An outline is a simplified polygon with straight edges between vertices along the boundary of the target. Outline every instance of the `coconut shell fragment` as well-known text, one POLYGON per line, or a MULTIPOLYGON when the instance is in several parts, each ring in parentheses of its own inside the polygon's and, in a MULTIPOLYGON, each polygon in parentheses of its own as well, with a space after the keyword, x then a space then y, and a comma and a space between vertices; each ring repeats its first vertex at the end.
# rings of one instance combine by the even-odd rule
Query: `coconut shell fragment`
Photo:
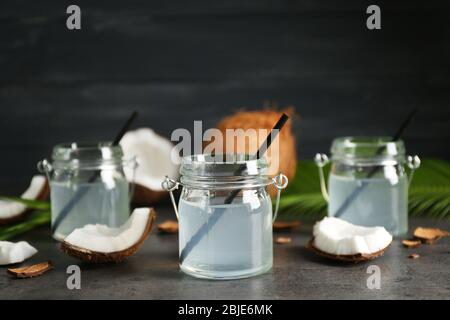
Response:
POLYGON ((450 235, 449 232, 442 230, 438 228, 427 228, 419 227, 415 229, 414 234, 413 234, 416 239, 418 239, 423 242, 428 244, 432 244, 439 240, 440 238, 445 237, 450 235))
POLYGON ((91 250, 74 245, 65 241, 62 242, 60 247, 62 251, 69 255, 82 261, 88 263, 98 264, 105 263, 116 263, 121 262, 132 255, 138 251, 147 238, 152 228, 152 226, 156 217, 156 214, 153 208, 150 208, 149 216, 145 227, 138 241, 131 246, 123 250, 112 252, 100 252, 91 250))
POLYGON ((324 252, 314 246, 314 237, 308 243, 306 247, 311 250, 315 253, 323 257, 334 260, 338 261, 354 263, 359 263, 369 261, 377 258, 382 256, 386 250, 390 245, 390 244, 386 247, 374 253, 366 254, 361 253, 349 255, 337 255, 324 252))
POLYGON ((18 278, 28 278, 35 277, 39 276, 52 269, 53 265, 51 261, 47 261, 45 262, 44 262, 28 266, 17 268, 13 268, 7 269, 7 273, 14 276, 18 278))
POLYGON ((162 233, 166 233, 170 234, 177 233, 179 228, 178 222, 173 220, 167 220, 158 225, 158 230, 162 233))
POLYGON ((413 253, 414 254, 410 254, 408 257, 408 258, 413 259, 417 259, 421 256, 419 254, 413 253))
POLYGON ((296 220, 298 221, 275 221, 273 224, 273 230, 279 231, 286 230, 291 230, 297 228, 299 225, 300 227, 300 221, 296 220))
POLYGON ((403 240, 402 242, 403 246, 407 247, 408 248, 416 248, 418 247, 423 243, 419 240, 403 240))
POLYGON ((280 244, 288 244, 292 242, 292 239, 289 237, 277 237, 275 241, 275 243, 280 244))

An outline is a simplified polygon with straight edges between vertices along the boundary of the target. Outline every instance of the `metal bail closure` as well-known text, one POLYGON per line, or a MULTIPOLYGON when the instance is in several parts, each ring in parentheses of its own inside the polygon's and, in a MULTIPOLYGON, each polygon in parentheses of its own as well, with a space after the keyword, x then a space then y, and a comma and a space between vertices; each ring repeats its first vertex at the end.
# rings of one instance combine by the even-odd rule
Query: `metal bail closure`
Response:
POLYGON ((49 173, 53 171, 53 168, 49 161, 47 159, 43 159, 37 163, 37 168, 39 172, 46 174, 46 175, 49 181, 50 179, 49 173))
POLYGON ((133 157, 126 161, 125 164, 127 166, 129 165, 132 170, 136 170, 139 166, 139 163, 136 156, 133 156, 133 157))
POLYGON ((272 183, 277 190, 277 196, 275 210, 272 221, 273 223, 276 219, 278 214, 280 199, 281 194, 281 190, 285 189, 287 187, 288 183, 288 177, 281 173, 280 174, 273 178, 272 179, 272 183))
POLYGON ((323 168, 325 166, 329 163, 329 159, 327 155, 322 153, 317 153, 315 156, 314 160, 318 168, 321 191, 322 195, 326 202, 328 202, 329 198, 329 197, 326 186, 323 168))
POLYGON ((411 184, 415 170, 416 170, 420 167, 421 163, 421 162, 420 158, 416 155, 413 156, 409 155, 406 160, 407 165, 410 169, 411 170, 409 175, 408 182, 409 186, 411 184))
POLYGON ((167 175, 164 180, 161 184, 162 188, 167 191, 169 192, 171 200, 177 219, 179 219, 178 209, 177 206, 173 192, 175 190, 179 188, 180 182, 177 181, 169 178, 167 175))
MULTIPOLYGON (((133 157, 125 161, 123 165, 125 167, 129 167, 131 171, 131 177, 132 177, 130 181, 135 181, 136 171, 136 170, 139 166, 139 164, 136 156, 133 156, 133 157)), ((132 199, 135 191, 135 183, 129 183, 129 198, 132 199)))

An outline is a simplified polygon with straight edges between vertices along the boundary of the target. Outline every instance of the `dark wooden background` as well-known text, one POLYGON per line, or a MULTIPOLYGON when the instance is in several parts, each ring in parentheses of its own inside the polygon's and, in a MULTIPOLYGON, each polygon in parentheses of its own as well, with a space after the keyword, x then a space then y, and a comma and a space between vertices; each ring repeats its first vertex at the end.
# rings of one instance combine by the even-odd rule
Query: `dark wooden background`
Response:
POLYGON ((300 158, 311 158, 316 151, 328 151, 332 137, 344 135, 391 135, 407 112, 414 107, 419 107, 419 115, 405 137, 409 153, 450 159, 450 75, 450 27, 449 8, 445 1, 384 1, 288 0, 116 1, 41 1, 1 0, 0 9, 0 192, 13 193, 22 190, 34 172, 36 162, 50 154, 52 145, 62 141, 111 139, 133 108, 141 113, 137 126, 149 126, 168 136, 177 127, 193 128, 193 120, 204 120, 204 127, 212 127, 222 116, 242 107, 259 107, 269 102, 294 106, 301 117, 295 128, 298 139, 298 149, 300 158), (82 9, 82 31, 66 30, 66 6, 77 3, 82 9), (367 6, 373 3, 380 5, 382 10, 382 30, 370 31, 365 26, 367 6))

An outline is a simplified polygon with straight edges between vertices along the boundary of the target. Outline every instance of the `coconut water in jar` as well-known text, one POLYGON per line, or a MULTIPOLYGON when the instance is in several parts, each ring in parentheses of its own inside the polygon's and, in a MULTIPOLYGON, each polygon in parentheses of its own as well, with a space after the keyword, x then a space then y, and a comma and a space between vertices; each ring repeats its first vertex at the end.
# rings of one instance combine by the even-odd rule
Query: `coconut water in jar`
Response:
POLYGON ((335 216, 336 214, 356 189, 363 189, 360 193, 343 211, 340 218, 357 225, 370 226, 384 226, 391 234, 398 235, 406 234, 408 227, 407 211, 408 207, 408 182, 406 176, 401 176, 397 179, 391 180, 384 178, 359 179, 352 177, 344 177, 331 173, 329 177, 329 184, 330 196, 328 212, 330 216, 335 216))
POLYGON ((196 277, 211 279, 233 279, 249 277, 263 273, 271 269, 273 261, 272 224, 276 211, 272 214, 272 203, 265 186, 273 183, 279 191, 287 185, 287 178, 281 174, 275 179, 270 179, 267 174, 268 166, 265 159, 250 159, 245 155, 197 155, 183 157, 180 170, 180 183, 166 178, 163 188, 171 192, 180 185, 184 186, 177 206, 171 193, 175 211, 179 220, 179 237, 180 267, 183 272, 196 277))
POLYGON ((216 278, 238 278, 245 274, 251 275, 261 273, 271 268, 272 264, 272 206, 269 196, 265 194, 259 197, 257 191, 245 190, 246 196, 237 197, 231 204, 224 204, 226 197, 210 197, 201 199, 186 194, 182 196, 179 205, 179 216, 180 222, 179 245, 181 253, 189 245, 189 241, 198 231, 202 226, 214 225, 210 228, 205 228, 206 232, 182 262, 181 268, 191 273, 203 273, 216 278))
POLYGON ((129 185, 125 177, 123 169, 124 161, 121 146, 113 146, 109 143, 89 144, 70 143, 54 146, 51 165, 47 160, 40 161, 39 168, 46 173, 50 182, 51 196, 51 216, 53 237, 58 240, 62 240, 75 229, 90 224, 101 224, 111 227, 119 227, 127 221, 130 213, 129 185))
POLYGON ((406 234, 408 229, 408 189, 410 180, 407 176, 405 170, 405 162, 413 171, 421 164, 418 156, 405 158, 405 148, 402 141, 392 141, 387 137, 343 137, 334 140, 331 148, 332 162, 328 182, 328 192, 327 194, 322 167, 327 163, 327 156, 320 154, 316 155, 316 162, 319 166, 323 195, 328 201, 328 215, 341 218, 353 224, 370 227, 377 226, 382 226, 393 235, 398 236, 406 234))
POLYGON ((125 223, 129 216, 129 210, 128 183, 124 178, 108 181, 110 182, 101 181, 90 183, 82 183, 78 184, 69 182, 54 182, 50 184, 51 188, 52 210, 52 225, 55 225, 67 205, 79 194, 85 194, 67 215, 64 220, 58 225, 54 231, 54 237, 58 239, 63 239, 75 229, 85 226, 87 224, 102 224, 111 227, 119 227, 125 223))

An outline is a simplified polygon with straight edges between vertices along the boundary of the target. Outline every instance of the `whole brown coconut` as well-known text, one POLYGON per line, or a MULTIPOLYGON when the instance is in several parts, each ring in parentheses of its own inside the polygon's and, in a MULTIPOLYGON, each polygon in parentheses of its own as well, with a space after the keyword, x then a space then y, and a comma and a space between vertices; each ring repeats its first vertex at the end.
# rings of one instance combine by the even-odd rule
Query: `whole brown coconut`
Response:
MULTIPOLYGON (((240 111, 223 119, 218 123, 217 128, 223 133, 224 141, 224 152, 229 153, 240 153, 255 154, 259 147, 265 140, 267 135, 284 112, 291 117, 285 125, 266 153, 266 158, 270 164, 269 171, 269 176, 275 176, 280 172, 286 175, 291 180, 295 175, 297 163, 295 138, 292 132, 292 117, 294 114, 294 107, 289 107, 282 110, 268 109, 256 111, 240 111), (257 133, 255 137, 258 141, 250 141, 250 139, 239 138, 239 134, 232 139, 226 139, 226 129, 255 129, 257 133), (267 129, 266 133, 261 132, 257 129, 267 129), (278 153, 276 149, 277 141, 279 148, 278 153)), ((276 194, 276 190, 272 185, 268 190, 273 197, 276 194)))

